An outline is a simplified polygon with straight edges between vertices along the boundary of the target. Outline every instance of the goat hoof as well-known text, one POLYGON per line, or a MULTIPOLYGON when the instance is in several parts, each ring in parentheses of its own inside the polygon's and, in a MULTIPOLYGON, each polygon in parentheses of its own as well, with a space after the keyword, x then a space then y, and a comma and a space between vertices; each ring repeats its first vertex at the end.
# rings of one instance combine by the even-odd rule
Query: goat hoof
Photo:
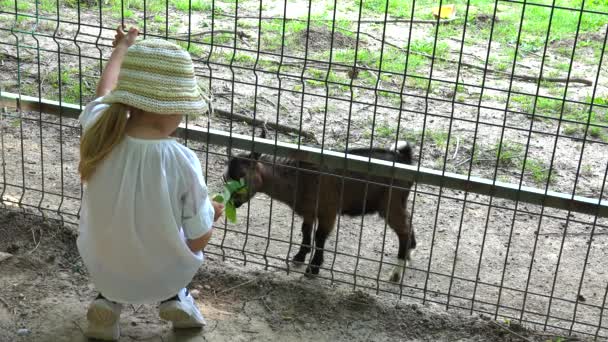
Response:
POLYGON ((395 283, 399 283, 400 279, 400 274, 396 273, 395 273, 391 274, 391 275, 389 279, 389 281, 395 283))
POLYGON ((293 258, 292 260, 294 264, 300 264, 304 263, 306 255, 307 254, 303 254, 297 253, 293 258))
POLYGON ((319 273, 319 267, 317 266, 309 266, 306 270, 306 274, 309 275, 318 275, 319 273))

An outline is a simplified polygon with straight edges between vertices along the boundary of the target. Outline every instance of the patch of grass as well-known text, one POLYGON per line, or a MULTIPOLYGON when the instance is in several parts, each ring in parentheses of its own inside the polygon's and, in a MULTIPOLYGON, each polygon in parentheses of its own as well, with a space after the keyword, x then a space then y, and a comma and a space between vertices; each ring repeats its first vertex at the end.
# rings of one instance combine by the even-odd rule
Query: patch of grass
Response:
POLYGON ((501 148, 498 141, 494 147, 495 153, 495 157, 497 158, 499 165, 505 167, 510 166, 514 166, 518 165, 518 160, 522 157, 523 153, 523 147, 519 144, 503 140, 501 148))
POLYGON ((378 91, 378 96, 380 96, 387 99, 394 105, 398 107, 400 106, 401 102, 401 95, 397 93, 382 90, 378 91))
POLYGON ((521 111, 527 113, 532 113, 532 105, 534 102, 534 97, 527 95, 514 95, 512 96, 511 97, 511 102, 517 104, 521 111))
POLYGON ((561 62, 556 65, 555 64, 555 69, 556 68, 561 71, 566 72, 570 69, 570 65, 572 65, 568 62, 561 62))
POLYGON ((408 87, 425 91, 430 88, 431 93, 432 91, 432 86, 429 79, 425 78, 412 77, 408 77, 406 83, 408 87))
POLYGON ((427 129, 426 134, 430 139, 438 148, 442 149, 446 147, 447 142, 449 134, 445 131, 434 131, 428 130, 427 129))
POLYGON ((203 55, 203 49, 202 45, 193 43, 190 43, 189 48, 187 45, 188 45, 186 42, 186 45, 184 48, 193 55, 199 57, 203 55))
POLYGON ((349 79, 333 71, 331 71, 327 81, 337 83, 332 86, 338 87, 338 89, 342 92, 348 91, 350 88, 349 82, 350 83, 349 79))
POLYGON ((194 11, 212 11, 212 5, 210 1, 200 0, 171 0, 171 1, 177 10, 188 12, 190 7, 194 11))
MULTIPOLYGON (((582 0, 562 0, 562 6, 577 9, 556 8, 552 11, 550 7, 544 5, 551 4, 551 1, 540 1, 526 2, 500 3, 498 12, 499 24, 494 25, 492 39, 499 42, 512 44, 519 43, 521 52, 538 52, 546 43, 548 30, 550 29, 548 40, 552 41, 567 40, 571 39, 576 31, 580 18, 580 33, 596 32, 606 23, 603 15, 591 13, 582 13, 577 10, 581 8, 582 0), (521 30, 520 42, 517 42, 517 37, 521 30)), ((481 4, 474 4, 479 7, 478 13, 470 19, 472 28, 466 32, 472 32, 471 37, 489 37, 490 28, 491 26, 489 20, 481 21, 476 20, 480 15, 491 16, 496 2, 485 1, 485 5, 481 4)), ((594 4, 588 6, 589 1, 585 1, 586 6, 602 12, 608 11, 608 2, 601 0, 596 0, 594 4)), ((571 52, 571 48, 562 48, 562 54, 568 56, 571 52)), ((590 44, 595 44, 592 39, 582 39, 578 41, 590 44)))
POLYGON ((266 20, 262 21, 261 28, 262 34, 267 33, 278 35, 280 41, 284 28, 285 35, 297 33, 301 31, 306 30, 307 25, 306 22, 294 21, 286 21, 284 24, 282 19, 273 19, 271 20, 266 20))
POLYGON ((401 136, 399 138, 400 140, 404 140, 415 146, 419 146, 421 141, 422 135, 422 131, 407 131, 403 132, 402 130, 401 136))
MULTIPOLYGON (((411 14, 412 0, 391 0, 388 4, 388 13, 393 16, 400 17, 409 17, 411 14)), ((358 0, 354 0, 356 7, 362 1, 362 7, 364 11, 373 13, 378 14, 384 14, 387 10, 387 0, 358 0)))
POLYGON ((511 102, 518 104, 518 108, 519 106, 523 112, 531 114, 534 112, 538 115, 549 116, 556 116, 560 111, 564 100, 559 100, 541 97, 536 97, 532 95, 520 95, 513 95, 511 98, 511 102))
POLYGON ((563 133, 567 135, 573 135, 580 131, 580 128, 576 126, 578 125, 566 124, 563 129, 563 133))
POLYGON ((601 128, 596 126, 592 126, 594 127, 590 127, 588 132, 590 136, 596 138, 600 138, 602 133, 601 130, 601 128))
POLYGON ((32 5, 28 2, 24 1, 19 1, 15 2, 15 0, 0 0, 0 8, 14 10, 15 8, 15 4, 17 7, 17 11, 26 11, 30 9, 32 5))
POLYGON ((389 126, 391 125, 385 124, 381 124, 376 126, 375 132, 376 130, 375 136, 379 138, 394 138, 396 133, 396 128, 389 126))
MULTIPOLYGON (((403 74, 407 63, 408 71, 416 70, 426 62, 425 57, 410 54, 409 56, 398 49, 386 45, 381 59, 380 51, 367 49, 359 49, 357 56, 357 64, 361 64, 371 68, 380 68, 381 64, 381 71, 393 73, 403 74)), ((340 49, 333 52, 332 61, 349 65, 353 65, 355 61, 355 53, 354 49, 340 49)), ((329 52, 324 52, 322 58, 327 60, 329 56, 329 52)))
POLYGON ((449 51, 449 47, 447 43, 443 41, 438 41, 436 45, 435 45, 433 40, 424 39, 426 40, 415 40, 411 42, 410 46, 410 50, 415 52, 422 53, 429 55, 433 55, 433 49, 435 52, 435 56, 440 57, 446 57, 449 51))
POLYGON ((310 68, 306 70, 306 72, 307 76, 312 78, 316 80, 324 80, 326 76, 327 72, 319 69, 314 68, 310 68))
POLYGON ((309 85, 313 87, 318 87, 325 86, 325 82, 321 81, 311 80, 305 80, 306 84, 309 85))
MULTIPOLYGON (((526 163, 524 168, 525 172, 530 173, 535 182, 541 184, 546 183, 549 175, 549 171, 545 165, 541 162, 530 158, 526 160, 526 163)), ((555 171, 552 178, 555 179, 555 171)))
POLYGON ((56 12, 57 10, 57 0, 40 0, 39 3, 39 9, 46 12, 56 12))
POLYGON ((252 65, 255 63, 256 58, 250 55, 245 53, 237 52, 233 57, 233 61, 239 64, 252 65))
POLYGON ((228 43, 232 41, 234 37, 233 34, 227 33, 219 33, 212 36, 210 35, 203 37, 202 41, 207 44, 211 44, 211 43, 213 39, 213 44, 217 44, 220 45, 228 43))
POLYGON ((553 115, 559 114, 563 104, 563 100, 558 100, 541 97, 537 97, 536 107, 537 113, 544 115, 550 114, 553 115))
POLYGON ((279 64, 276 62, 272 60, 263 59, 259 59, 258 62, 258 69, 273 72, 277 72, 279 68, 279 64))
POLYGON ((576 111, 572 111, 564 115, 564 118, 571 121, 579 122, 585 124, 588 122, 591 123, 599 123, 603 121, 599 120, 598 119, 595 111, 592 111, 590 114, 588 110, 578 110, 576 111))
POLYGON ((581 174, 582 174, 589 177, 589 176, 593 176, 594 172, 593 167, 591 164, 586 164, 582 166, 582 170, 581 174))

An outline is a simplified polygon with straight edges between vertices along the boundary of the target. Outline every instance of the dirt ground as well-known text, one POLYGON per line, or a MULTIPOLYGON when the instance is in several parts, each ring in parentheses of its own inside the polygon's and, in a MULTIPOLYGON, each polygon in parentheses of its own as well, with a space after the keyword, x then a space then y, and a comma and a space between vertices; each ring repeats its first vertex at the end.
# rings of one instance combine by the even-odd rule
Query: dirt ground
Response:
MULTIPOLYGON (((473 316, 465 316, 433 307, 391 301, 361 292, 353 292, 330 286, 322 281, 296 276, 286 277, 274 272, 254 272, 211 256, 192 282, 191 288, 201 291, 197 303, 208 320, 208 326, 202 331, 172 332, 169 325, 158 318, 155 304, 124 308, 121 321, 122 341, 333 341, 515 341, 516 336, 506 332, 488 320, 473 316)), ((3 208, 0 212, 0 252, 12 252, 13 256, 0 262, 0 342, 34 341, 39 342, 66 342, 85 341, 81 331, 86 325, 85 315, 87 303, 96 295, 76 250, 74 230, 52 222, 44 222, 39 218, 3 208)), ((520 328, 517 332, 538 341, 542 339, 520 328)))
MULTIPOLYGON (((341 310, 340 298, 350 298, 355 290, 390 306, 399 303, 438 305, 433 315, 448 320, 461 320, 460 329, 441 332, 439 336, 459 336, 472 319, 455 314, 482 313, 501 322, 519 322, 528 328, 563 335, 570 331, 606 337, 604 313, 607 275, 604 260, 608 247, 606 223, 589 215, 569 214, 554 210, 540 208, 519 203, 515 216, 513 202, 443 190, 439 201, 439 188, 418 186, 410 204, 418 245, 401 286, 387 282, 397 251, 397 239, 378 217, 342 218, 337 229, 328 239, 323 269, 315 282, 300 279, 303 269, 293 267, 289 261, 300 243, 300 220, 284 205, 260 195, 239 210, 237 224, 221 222, 208 250, 212 257, 200 277, 201 285, 209 284, 215 292, 252 279, 260 279, 240 289, 257 293, 234 297, 242 300, 262 295, 267 281, 287 298, 291 298, 296 285, 312 291, 298 296, 317 303, 336 302, 335 310, 341 310), (317 286, 334 292, 323 299, 312 289, 317 286), (218 278, 218 283, 209 282, 208 278, 218 278)), ((11 208, 18 203, 48 217, 76 224, 79 207, 80 185, 76 171, 78 131, 73 120, 64 119, 62 131, 53 122, 56 117, 43 115, 41 125, 26 118, 39 118, 37 113, 24 113, 24 119, 19 126, 5 126, 2 137, 3 178, 2 201, 11 208)), ((77 319, 93 294, 73 246, 73 236, 54 226, 17 215, 4 213, 6 217, 0 251, 14 252, 13 244, 28 246, 17 250, 20 257, 8 262, 13 276, 37 289, 54 288, 50 293, 67 290, 58 297, 74 297, 73 319, 77 319), (54 251, 71 262, 61 262, 64 271, 31 260, 62 259, 49 255, 54 251), (35 242, 63 237, 59 242, 51 240, 48 250, 42 242, 37 249, 35 242), (36 272, 42 266, 52 269, 42 279, 36 272), (30 262, 31 270, 22 265, 30 262), (72 294, 75 286, 79 295, 72 294)), ((201 158, 211 192, 221 190, 221 176, 226 162, 225 149, 189 142, 201 158)), ((399 321, 407 330, 392 329, 395 315, 401 317, 405 313, 387 308, 387 315, 359 313, 363 321, 381 315, 387 327, 382 333, 394 332, 403 339, 411 338, 408 318, 399 321)), ((212 306, 208 309, 211 316, 216 308, 220 318, 241 323, 241 314, 235 314, 233 309, 212 306)), ((353 339, 328 327, 327 338, 353 339)), ((33 316, 38 313, 37 306, 53 308, 53 302, 29 306, 33 316)), ((325 318, 311 314, 316 319, 340 317, 341 313, 328 311, 325 318)), ((311 329, 304 329, 301 336, 285 335, 307 340, 311 329)), ((264 302, 258 301, 246 304, 249 310, 257 305, 265 309, 264 302)), ((282 336, 284 330, 270 330, 267 336, 282 336)), ((392 337, 372 331, 372 336, 381 340, 392 337)), ((286 312, 291 302, 283 298, 272 303, 284 303, 286 312)), ((434 340, 426 334, 421 322, 421 339, 434 340)), ((478 336, 467 330, 467 338, 486 340, 478 336)), ((288 316, 303 316, 295 307, 288 316)), ((263 336, 246 333, 244 339, 263 336)), ((22 290, 9 286, 16 295, 22 290)), ((204 299, 208 298, 207 289, 203 288, 204 299)))
MULTIPOLYGON (((468 315, 479 312, 519 330, 519 325, 551 334, 583 334, 608 338, 606 306, 608 275, 604 260, 608 252, 608 220, 417 184, 409 202, 419 243, 402 285, 386 282, 397 252, 397 240, 378 217, 342 218, 328 241, 322 279, 305 279, 289 262, 300 241, 300 220, 285 206, 260 195, 239 211, 237 224, 222 223, 209 249, 211 256, 194 285, 201 285, 201 305, 212 323, 203 335, 206 339, 267 340, 510 340, 515 335, 495 329, 494 324, 468 315)), ((247 35, 203 46, 194 59, 197 73, 213 97, 216 108, 311 131, 317 138, 302 143, 340 151, 347 136, 351 147, 386 147, 397 135, 413 142, 418 165, 514 183, 595 198, 608 196, 602 189, 608 156, 605 139, 568 132, 553 112, 536 112, 554 119, 532 119, 528 109, 508 98, 517 94, 557 96, 566 89, 565 84, 537 84, 467 67, 456 74, 454 64, 435 63, 431 73, 429 60, 416 72, 440 85, 427 89, 407 83, 402 99, 380 95, 363 82, 364 76, 376 78, 378 88, 397 92, 406 79, 362 71, 351 89, 303 82, 302 75, 325 70, 319 63, 305 65, 302 61, 306 37, 313 38, 306 53, 321 55, 329 46, 321 42, 332 37, 326 26, 316 27, 307 35, 301 31, 289 36, 283 59, 264 51, 255 71, 256 20, 215 16, 215 29, 242 30, 247 35), (524 154, 536 162, 539 175, 521 168, 524 154), (497 163, 497 148, 500 141, 512 155, 497 163), (552 162, 553 177, 549 185, 544 178, 552 162), (453 82, 459 77, 464 86, 455 93, 453 82), (241 60, 231 57, 237 49, 241 60)), ((79 340, 86 304, 94 295, 73 246, 73 232, 2 210, 0 229, 0 249, 16 255, 0 264, 0 303, 1 339, 43 341, 79 340), (19 328, 30 329, 30 336, 14 337, 19 328)), ((88 101, 99 76, 99 57, 108 58, 113 31, 69 22, 77 17, 74 8, 64 8, 61 25, 50 19, 33 20, 0 13, 0 86, 7 91, 46 98, 75 103, 88 101)), ((81 191, 77 170, 79 129, 76 121, 39 113, 7 111, 2 117, 0 201, 15 211, 15 204, 70 224, 77 222, 81 191)), ((574 43, 564 40, 552 42, 546 51, 553 72, 558 63, 572 63, 575 76, 599 75, 595 85, 569 84, 566 100, 583 101, 608 97, 606 66, 593 64, 593 49, 582 44, 573 62, 557 51, 574 43)), ((125 312, 124 332, 134 340, 175 340, 156 316, 153 306, 125 312)), ((211 190, 217 192, 229 150, 189 140, 201 160, 211 190)), ((463 62, 482 65, 489 55, 485 41, 444 39, 452 59, 462 52, 463 62)), ((403 46, 409 33, 417 39, 432 37, 434 25, 388 24, 386 39, 403 46)), ((218 114, 189 124, 251 135, 251 126, 218 114)), ((182 12, 170 12, 177 34, 207 30, 211 22, 210 13, 197 13, 186 26, 182 12)), ((537 51, 518 58, 517 73, 535 73, 544 59, 537 51)), ((267 1, 263 16, 283 15, 282 1, 267 1)), ((99 23, 98 12, 83 7, 80 18, 83 23, 99 23)), ((335 48, 353 47, 353 36, 334 34, 335 48)), ((148 33, 163 36, 165 23, 148 20, 148 33)), ((245 2, 239 15, 259 15, 256 2, 245 2)), ((359 46, 378 51, 380 44, 367 35, 359 41, 359 46)), ((121 19, 104 12, 103 26, 114 27, 121 19)), ((559 340, 558 336, 524 332, 533 340, 559 340)), ((362 31, 379 37, 379 25, 366 24, 362 31)), ((288 1, 290 9, 306 9, 308 1, 288 1)), ((280 141, 295 142, 298 136, 274 132, 280 141)), ((494 43, 492 52, 500 57, 507 48, 494 43)), ((125 23, 139 26, 139 11, 125 23)), ((584 35, 596 40, 603 35, 602 30, 584 35)), ((565 112, 584 111, 586 107, 578 104, 565 112)), ((337 70, 338 76, 346 77, 347 70, 337 70)))

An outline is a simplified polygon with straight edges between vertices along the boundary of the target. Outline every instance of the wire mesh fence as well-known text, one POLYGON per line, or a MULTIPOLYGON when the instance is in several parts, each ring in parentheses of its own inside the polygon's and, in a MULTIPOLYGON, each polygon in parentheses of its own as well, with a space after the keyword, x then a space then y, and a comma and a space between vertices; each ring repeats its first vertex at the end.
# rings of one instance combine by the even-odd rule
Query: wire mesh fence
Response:
MULTIPOLYGON (((413 181, 407 207, 418 245, 400 283, 389 282, 392 268, 398 266, 399 240, 380 216, 339 216, 323 248, 325 257, 318 278, 413 301, 436 303, 447 308, 485 314, 567 334, 583 334, 596 339, 608 337, 605 315, 608 281, 604 259, 608 249, 605 187, 608 170, 608 66, 604 55, 608 33, 608 5, 605 1, 363 0, 294 1, 118 0, 0 0, 0 74, 2 106, 2 203, 16 205, 71 224, 78 222, 81 188, 77 171, 79 127, 75 119, 83 105, 91 100, 117 25, 137 25, 143 37, 161 37, 173 40, 191 52, 202 87, 213 97, 214 113, 207 118, 187 121, 178 138, 197 152, 203 163, 210 189, 220 191, 227 161, 237 153, 255 150, 268 156, 258 160, 280 176, 295 174, 288 195, 310 191, 316 195, 306 203, 317 212, 338 192, 342 209, 347 201, 363 201, 374 187, 397 193, 400 181, 413 181), (335 153, 349 148, 387 148, 402 140, 409 141, 415 151, 414 166, 335 153), (338 180, 338 188, 321 187, 323 177, 338 180), (271 136, 254 140, 265 122, 271 136), (363 184, 365 192, 352 198, 352 189, 363 184), (435 13, 433 8, 453 4, 455 8, 435 13)), ((303 218, 283 202, 262 193, 238 210, 238 223, 224 222, 207 252, 255 268, 277 268, 294 274, 306 271, 291 262, 301 245, 303 218)), ((321 225, 310 228, 318 234, 321 225)))

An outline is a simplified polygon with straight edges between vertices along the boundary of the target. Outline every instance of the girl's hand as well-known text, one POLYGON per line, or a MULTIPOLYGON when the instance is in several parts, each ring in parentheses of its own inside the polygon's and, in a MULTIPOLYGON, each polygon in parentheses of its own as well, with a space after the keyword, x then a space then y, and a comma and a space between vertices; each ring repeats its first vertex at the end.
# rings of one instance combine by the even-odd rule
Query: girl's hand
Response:
POLYGON ((212 201, 212 204, 215 212, 214 215, 214 222, 215 222, 222 216, 224 209, 224 205, 215 201, 212 201))
POLYGON ((133 27, 129 29, 125 34, 122 26, 118 26, 116 32, 114 40, 112 44, 113 48, 115 48, 122 44, 128 48, 129 47, 134 44, 136 40, 139 33, 137 29, 133 27))

